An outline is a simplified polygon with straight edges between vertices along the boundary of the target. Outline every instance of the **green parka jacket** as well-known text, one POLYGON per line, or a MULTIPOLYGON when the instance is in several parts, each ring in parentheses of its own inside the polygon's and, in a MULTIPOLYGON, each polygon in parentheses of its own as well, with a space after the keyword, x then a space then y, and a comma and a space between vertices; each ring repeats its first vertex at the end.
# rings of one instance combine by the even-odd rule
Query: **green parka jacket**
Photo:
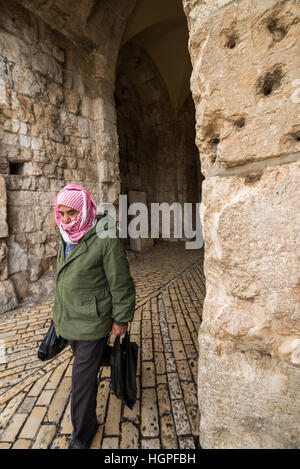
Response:
POLYGON ((98 236, 99 228, 99 220, 104 217, 100 215, 94 228, 84 235, 76 246, 72 250, 65 260, 64 255, 65 243, 63 239, 59 248, 57 262, 57 272, 53 318, 57 335, 69 340, 81 340, 88 341, 97 340, 106 336, 110 333, 113 322, 119 325, 124 325, 133 320, 135 304, 135 287, 130 272, 129 266, 124 247, 118 237, 113 238, 109 237, 102 238, 98 236))

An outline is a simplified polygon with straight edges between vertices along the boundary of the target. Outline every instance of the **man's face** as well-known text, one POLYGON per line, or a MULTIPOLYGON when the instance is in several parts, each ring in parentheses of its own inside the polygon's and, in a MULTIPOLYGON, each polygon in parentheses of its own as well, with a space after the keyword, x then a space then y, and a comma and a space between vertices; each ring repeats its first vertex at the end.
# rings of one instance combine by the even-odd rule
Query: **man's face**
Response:
POLYGON ((79 212, 69 207, 61 205, 58 206, 58 211, 62 219, 63 224, 67 224, 71 223, 76 220, 77 216, 78 216, 79 212))

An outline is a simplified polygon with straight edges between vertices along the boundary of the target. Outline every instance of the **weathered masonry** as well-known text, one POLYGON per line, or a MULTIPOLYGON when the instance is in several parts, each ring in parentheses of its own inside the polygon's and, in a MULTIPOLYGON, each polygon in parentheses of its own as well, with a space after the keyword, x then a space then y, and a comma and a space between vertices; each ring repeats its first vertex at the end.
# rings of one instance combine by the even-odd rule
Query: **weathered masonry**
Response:
POLYGON ((201 202, 201 218, 204 229, 206 294, 199 337, 199 375, 200 443, 203 448, 295 448, 300 446, 300 254, 300 5, 298 0, 110 0, 47 1, 34 0, 0 1, 0 313, 14 309, 22 299, 48 287, 47 276, 54 268, 59 239, 52 213, 56 193, 69 181, 84 185, 98 201, 117 204, 119 194, 128 194, 132 201, 159 202, 201 202))

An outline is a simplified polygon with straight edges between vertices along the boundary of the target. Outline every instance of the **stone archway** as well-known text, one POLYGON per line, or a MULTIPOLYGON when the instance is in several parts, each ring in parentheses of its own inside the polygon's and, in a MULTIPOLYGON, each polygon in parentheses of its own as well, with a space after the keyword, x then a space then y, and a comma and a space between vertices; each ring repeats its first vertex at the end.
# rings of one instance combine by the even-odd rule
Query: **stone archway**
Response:
MULTIPOLYGON (((166 3, 163 9, 159 4, 155 10, 145 1, 138 2, 125 30, 117 63, 115 96, 119 145, 121 193, 129 196, 129 202, 145 201, 150 209, 150 203, 184 204, 188 202, 193 205, 195 218, 196 204, 201 202, 201 182, 203 178, 200 169, 199 153, 195 143, 195 109, 188 83, 191 72, 188 50, 188 33, 186 21, 180 0, 166 3), (170 56, 164 55, 167 49, 170 56)), ((132 241, 133 248, 142 249, 142 245, 132 241)), ((151 240, 143 241, 143 246, 152 245, 151 240)), ((174 226, 171 226, 171 238, 174 239, 174 226)))
MULTIPOLYGON (((205 241, 205 274, 207 291, 199 337, 199 373, 200 441, 203 448, 299 448, 299 310, 299 106, 298 73, 300 9, 299 2, 294 0, 262 0, 221 1, 183 0, 189 33, 189 49, 193 67, 191 89, 196 109, 196 141, 200 152, 202 172, 204 176, 201 212, 205 241)), ((23 0, 7 2, 1 0, 1 42, 0 83, 1 125, 2 150, 0 165, 1 220, 0 225, 0 271, 1 313, 17 306, 12 275, 23 273, 34 276, 44 257, 53 258, 58 242, 54 229, 32 211, 32 205, 38 202, 44 209, 44 215, 50 212, 54 196, 69 177, 90 187, 97 200, 115 203, 121 189, 116 112, 114 98, 115 68, 124 30, 135 5, 135 0, 113 0, 66 2, 23 0), (10 259, 19 248, 26 253, 19 258, 18 272, 9 271, 10 259), (33 253, 27 233, 42 247, 33 253), (28 269, 29 252, 36 262, 31 273, 28 269), (16 208, 9 202, 12 197, 16 208)), ((176 12, 170 16, 170 1, 151 0, 151 9, 136 23, 145 29, 156 23, 159 16, 162 28, 178 20, 176 12)), ((139 33, 134 22, 123 41, 127 41, 139 33)), ((176 103, 176 94, 172 89, 171 97, 176 103)), ((161 68, 164 81, 169 78, 161 68)))

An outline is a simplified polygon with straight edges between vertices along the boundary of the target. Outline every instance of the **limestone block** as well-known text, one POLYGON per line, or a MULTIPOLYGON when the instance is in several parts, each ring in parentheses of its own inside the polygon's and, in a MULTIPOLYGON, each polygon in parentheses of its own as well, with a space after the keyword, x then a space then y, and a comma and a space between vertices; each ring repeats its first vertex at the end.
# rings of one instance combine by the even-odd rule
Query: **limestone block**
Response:
POLYGON ((26 209, 20 210, 20 207, 11 206, 9 211, 8 218, 8 222, 10 229, 10 234, 26 233, 34 231, 36 223, 35 216, 34 212, 27 207, 26 209))
POLYGON ((32 56, 32 63, 33 69, 39 72, 47 77, 52 79, 55 83, 62 84, 63 82, 62 69, 55 59, 49 55, 42 52, 38 50, 34 50, 32 56))
POLYGON ((9 275, 20 272, 25 272, 28 268, 28 256, 26 251, 15 241, 15 237, 11 236, 8 240, 9 258, 8 267, 8 271, 9 275))
POLYGON ((204 181, 202 214, 204 218, 205 245, 206 249, 204 268, 207 292, 204 304, 203 319, 199 335, 199 403, 201 416, 200 435, 201 446, 205 448, 295 448, 300 444, 298 425, 300 410, 300 400, 296 397, 300 382, 299 354, 300 334, 300 266, 299 245, 300 181, 300 162, 270 168, 255 177, 211 177, 204 181))
POLYGON ((15 36, 9 33, 8 33, 1 29, 0 34, 0 45, 1 55, 11 62, 17 63, 21 65, 28 65, 30 57, 30 52, 29 48, 26 43, 15 36))
POLYGON ((29 276, 27 272, 23 271, 11 275, 10 278, 12 280, 16 294, 17 297, 19 301, 25 298, 28 294, 29 280, 29 276))
POLYGON ((13 283, 10 279, 6 279, 8 280, 0 281, 0 299, 1 297, 0 306, 0 314, 10 310, 18 306, 18 302, 16 294, 13 283))
MULTIPOLYGON (((293 1, 280 2, 273 0, 267 2, 245 0, 241 2, 233 2, 213 16, 213 20, 209 20, 202 25, 203 17, 197 14, 204 9, 208 10, 207 2, 186 2, 192 27, 190 41, 190 50, 194 64, 191 82, 192 93, 196 104, 197 128, 197 144, 200 150, 202 171, 204 175, 213 174, 230 167, 276 157, 283 158, 300 150, 300 140, 299 101, 294 81, 299 73, 298 39, 300 31, 300 4, 293 1)), ((221 2, 209 2, 209 12, 221 2)))
POLYGON ((18 65, 15 65, 13 72, 14 89, 19 93, 32 97, 36 97, 40 95, 43 89, 43 83, 30 69, 26 68, 26 69, 18 65))
POLYGON ((7 200, 6 189, 6 185, 4 177, 0 175, 0 238, 4 238, 8 236, 7 213, 7 200))

